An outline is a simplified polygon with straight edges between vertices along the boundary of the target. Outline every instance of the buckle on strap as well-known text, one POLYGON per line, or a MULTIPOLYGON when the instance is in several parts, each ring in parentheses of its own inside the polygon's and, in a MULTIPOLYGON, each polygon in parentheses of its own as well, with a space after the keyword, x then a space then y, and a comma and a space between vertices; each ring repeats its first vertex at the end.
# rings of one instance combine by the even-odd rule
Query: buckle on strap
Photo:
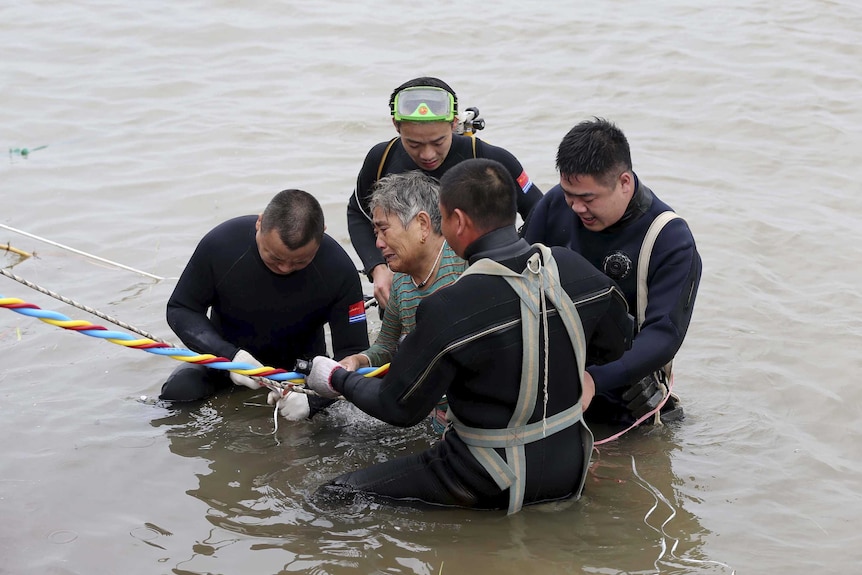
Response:
POLYGON ((526 270, 535 275, 537 275, 541 272, 542 264, 540 254, 541 253, 537 252, 528 259, 526 263, 526 270))

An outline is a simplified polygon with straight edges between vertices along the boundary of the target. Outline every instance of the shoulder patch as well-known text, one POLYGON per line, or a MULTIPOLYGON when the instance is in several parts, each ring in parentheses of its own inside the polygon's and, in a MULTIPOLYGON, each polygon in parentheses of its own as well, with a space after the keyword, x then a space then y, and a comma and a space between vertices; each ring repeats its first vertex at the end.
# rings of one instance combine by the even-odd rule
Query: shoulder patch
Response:
POLYGON ((364 303, 363 301, 359 301, 355 303, 350 305, 348 311, 349 323, 353 323, 362 322, 366 321, 366 316, 364 303))
POLYGON ((527 193, 532 186, 532 182, 525 170, 518 176, 517 181, 518 184, 521 188, 523 193, 527 193))

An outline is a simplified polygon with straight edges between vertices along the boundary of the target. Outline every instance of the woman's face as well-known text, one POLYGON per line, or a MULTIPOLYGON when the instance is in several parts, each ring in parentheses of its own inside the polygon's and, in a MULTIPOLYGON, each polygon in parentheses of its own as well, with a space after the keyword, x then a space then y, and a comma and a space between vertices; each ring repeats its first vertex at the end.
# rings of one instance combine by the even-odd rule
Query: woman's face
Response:
POLYGON ((403 226, 400 219, 394 214, 385 214, 382 208, 375 208, 372 214, 376 238, 376 245, 381 251, 389 267, 392 271, 404 273, 414 273, 418 271, 414 269, 420 259, 425 244, 421 242, 424 232, 416 217, 412 219, 407 227, 403 226))

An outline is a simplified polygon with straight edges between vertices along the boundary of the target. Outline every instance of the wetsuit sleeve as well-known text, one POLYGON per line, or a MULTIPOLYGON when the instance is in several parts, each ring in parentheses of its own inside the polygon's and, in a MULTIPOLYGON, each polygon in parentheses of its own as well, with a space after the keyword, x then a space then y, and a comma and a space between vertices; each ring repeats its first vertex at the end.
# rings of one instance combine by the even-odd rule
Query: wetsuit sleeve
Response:
POLYGON ((382 378, 367 378, 357 373, 344 370, 335 370, 331 382, 335 390, 368 414, 393 425, 404 427, 415 425, 424 419, 445 393, 457 373, 457 366, 448 354, 442 353, 447 341, 445 334, 447 326, 455 324, 455 319, 449 317, 448 310, 450 305, 443 295, 444 289, 424 299, 419 306, 416 328, 403 340, 386 376, 382 378))
POLYGON ((529 243, 541 243, 547 246, 558 246, 571 247, 571 242, 574 231, 574 214, 565 201, 565 197, 561 187, 557 184, 542 197, 526 220, 522 230, 522 236, 529 243))
POLYGON ((624 295, 619 290, 613 290, 605 300, 596 303, 602 307, 594 328, 586 347, 587 365, 604 364, 617 360, 631 347, 634 334, 634 318, 629 314, 627 305, 624 295))
POLYGON ((368 275, 375 266, 386 263, 380 251, 376 246, 376 239, 368 206, 370 200, 372 187, 376 181, 378 169, 388 142, 384 142, 373 147, 368 153, 358 176, 355 188, 348 201, 347 214, 348 230, 351 242, 363 265, 364 272, 368 275))
POLYGON ((209 234, 202 239, 181 275, 167 304, 167 321, 172 330, 188 348, 199 353, 207 353, 232 359, 240 348, 225 340, 209 319, 207 313, 214 299, 216 282, 211 257, 213 248, 210 244, 212 235, 209 234))
POLYGON ((522 236, 529 244, 541 243, 548 246, 546 232, 548 228, 548 200, 544 199, 538 202, 525 221, 521 231, 522 236))
POLYGON ((359 276, 356 272, 355 266, 346 253, 336 243, 337 253, 333 255, 331 262, 327 265, 330 276, 331 285, 335 286, 335 302, 329 311, 328 320, 332 341, 334 359, 338 360, 365 350, 369 345, 364 301, 359 276))
POLYGON ((683 341, 690 322, 701 273, 701 259, 685 220, 677 219, 669 223, 659 235, 651 258, 648 279, 648 290, 649 296, 644 323, 635 337, 631 348, 619 360, 598 366, 593 366, 589 370, 595 381, 597 393, 610 391, 628 386, 660 368, 673 359, 683 341))
POLYGON ((491 145, 479 139, 477 145, 477 157, 495 160, 504 165, 515 180, 520 190, 517 199, 517 211, 525 222, 531 211, 543 196, 539 188, 530 178, 516 157, 505 149, 491 145))

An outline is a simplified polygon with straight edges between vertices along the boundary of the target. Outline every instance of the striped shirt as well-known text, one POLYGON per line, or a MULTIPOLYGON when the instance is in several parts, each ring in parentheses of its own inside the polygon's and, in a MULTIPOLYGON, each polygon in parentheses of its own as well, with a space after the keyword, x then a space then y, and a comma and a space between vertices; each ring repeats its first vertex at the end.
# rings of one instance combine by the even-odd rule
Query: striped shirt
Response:
POLYGON ((433 292, 454 282, 467 267, 467 262, 457 255, 445 241, 440 264, 433 281, 421 289, 417 288, 410 275, 398 272, 394 274, 390 296, 379 335, 373 345, 362 353, 368 357, 372 366, 380 366, 390 362, 396 351, 401 338, 414 330, 416 322, 416 311, 422 299, 433 292))

